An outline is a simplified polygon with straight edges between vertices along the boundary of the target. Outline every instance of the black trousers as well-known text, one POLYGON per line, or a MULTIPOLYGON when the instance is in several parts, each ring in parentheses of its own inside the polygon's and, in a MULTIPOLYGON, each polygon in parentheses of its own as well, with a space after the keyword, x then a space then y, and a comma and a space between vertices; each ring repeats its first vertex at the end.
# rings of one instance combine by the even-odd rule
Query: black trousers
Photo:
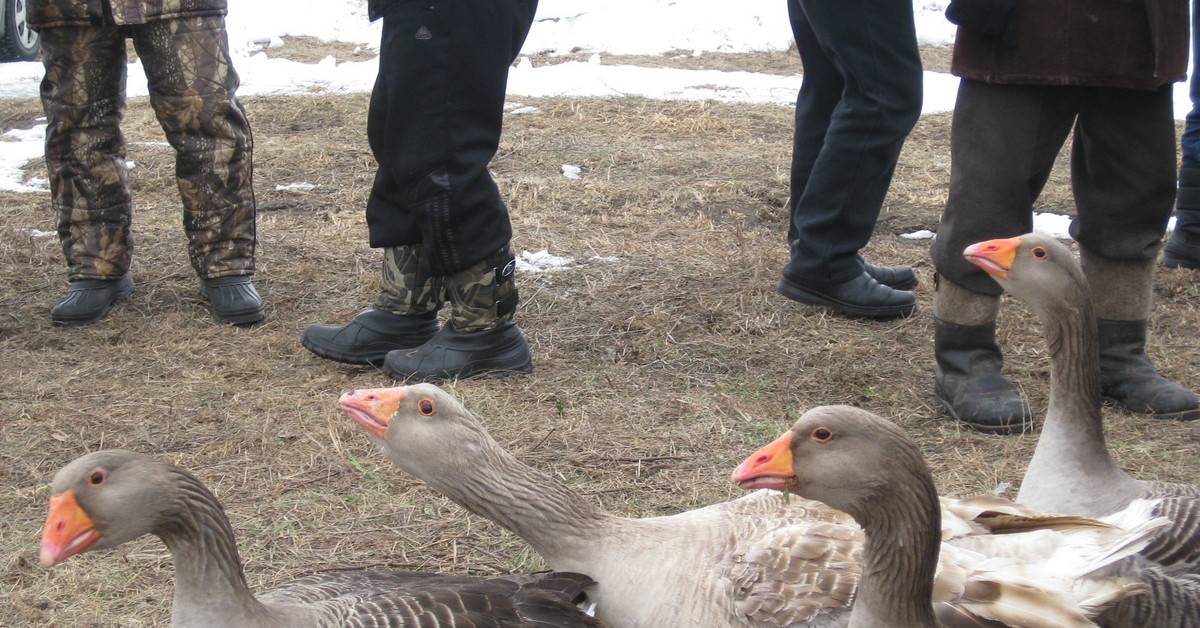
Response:
POLYGON ((1175 129, 1170 85, 1155 91, 1091 87, 995 85, 963 79, 960 84, 952 126, 950 192, 931 253, 937 272, 956 284, 978 293, 997 296, 1003 291, 985 272, 964 260, 962 250, 970 244, 989 239, 1015 236, 1032 231, 1032 206, 1045 185, 1056 157, 1069 134, 1074 131, 1071 159, 1071 181, 1078 214, 1069 227, 1071 235, 1090 252, 1112 259, 1152 259, 1156 254, 1172 209, 1175 192, 1175 129))
POLYGON ((890 183, 903 142, 921 114, 922 70, 916 41, 912 3, 908 0, 787 0, 792 28, 804 67, 803 82, 797 98, 791 182, 791 221, 788 235, 792 259, 784 272, 788 277, 810 285, 841 283, 864 271, 857 252, 868 243, 890 183))
POLYGON ((519 52, 534 18, 538 0, 395 0, 382 8, 383 18, 380 65, 369 108, 367 137, 379 165, 366 209, 371 247, 420 244, 435 275, 448 275, 475 264, 508 244, 512 234, 507 209, 487 168, 499 144, 508 70, 519 52))

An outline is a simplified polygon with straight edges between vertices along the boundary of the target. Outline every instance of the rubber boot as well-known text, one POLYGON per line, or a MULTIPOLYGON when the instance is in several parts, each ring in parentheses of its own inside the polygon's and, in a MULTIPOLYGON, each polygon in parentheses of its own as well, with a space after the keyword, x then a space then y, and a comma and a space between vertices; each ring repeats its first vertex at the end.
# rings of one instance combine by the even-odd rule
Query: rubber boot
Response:
POLYGON ((935 275, 935 394, 948 413, 966 425, 982 432, 1000 434, 1020 433, 1032 429, 1032 417, 1030 409, 1013 384, 1002 375, 1002 355, 995 339, 996 320, 999 304, 999 297, 974 293, 935 275))
POLYGON ((1163 251, 1163 265, 1170 268, 1200 269, 1200 167, 1183 166, 1180 171, 1176 210, 1176 224, 1173 232, 1163 251))
POLYGON ((202 279, 201 284, 202 292, 211 305, 214 317, 217 321, 240 326, 261 322, 265 317, 263 302, 256 289, 250 276, 228 276, 214 279, 202 279))
POLYGON ((129 297, 134 287, 132 276, 128 273, 118 279, 83 279, 69 282, 67 293, 51 308, 51 319, 54 324, 62 326, 83 326, 95 323, 105 318, 112 306, 116 303, 129 297))
POLYGON ((506 248, 465 270, 444 278, 445 288, 452 311, 450 319, 437 334, 421 346, 411 350, 399 350, 388 353, 382 369, 388 374, 401 381, 435 381, 482 376, 504 376, 532 371, 531 353, 524 335, 514 319, 518 296, 515 280, 515 260, 510 250, 506 248))
POLYGON ((418 347, 432 338, 438 329, 437 314, 442 302, 440 282, 429 272, 418 245, 385 248, 380 284, 380 293, 374 307, 364 310, 344 325, 311 324, 304 331, 302 345, 320 357, 344 363, 363 365, 380 365, 391 351, 418 347))
POLYGON ((1158 419, 1189 420, 1200 418, 1200 399, 1190 390, 1161 376, 1153 365, 1145 351, 1148 321, 1153 305, 1152 297, 1154 260, 1118 260, 1101 257, 1081 248, 1081 263, 1090 286, 1105 286, 1104 290, 1094 290, 1092 299, 1097 318, 1099 341, 1101 395, 1108 401, 1130 412, 1149 414, 1158 419))

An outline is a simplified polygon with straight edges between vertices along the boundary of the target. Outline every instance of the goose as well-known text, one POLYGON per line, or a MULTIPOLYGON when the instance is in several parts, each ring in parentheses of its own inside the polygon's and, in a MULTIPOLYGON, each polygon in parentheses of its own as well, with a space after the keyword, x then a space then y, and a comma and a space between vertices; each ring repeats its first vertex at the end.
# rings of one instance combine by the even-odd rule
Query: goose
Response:
POLYGON ((1081 267, 1070 249, 1053 237, 1036 232, 1012 238, 990 240, 966 247, 964 257, 990 274, 1010 294, 1028 305, 1040 319, 1051 358, 1050 398, 1041 434, 1019 490, 1017 502, 1038 510, 1097 517, 1119 512, 1133 503, 1150 500, 1154 514, 1172 520, 1172 525, 1163 529, 1141 554, 1151 568, 1142 575, 1157 590, 1149 599, 1163 600, 1159 612, 1172 610, 1192 616, 1192 626, 1200 626, 1200 486, 1140 480, 1130 476, 1112 459, 1105 442, 1099 381, 1098 333, 1088 284, 1081 267), (1171 582, 1166 575, 1184 576, 1171 582))
MULTIPOLYGON (((813 501, 794 499, 769 490, 670 516, 635 519, 607 514, 559 481, 518 461, 490 437, 478 419, 451 395, 430 383, 410 386, 352 391, 340 396, 340 405, 394 463, 462 506, 505 527, 530 544, 555 569, 586 572, 600 584, 587 592, 601 622, 624 628, 664 628, 706 626, 837 626, 853 601, 860 577, 859 558, 863 549, 862 530, 849 515, 813 501)), ((944 500, 941 511, 941 536, 946 539, 972 542, 974 551, 1008 553, 1044 562, 1053 544, 1097 552, 1136 543, 1147 531, 1128 532, 1076 517, 1048 518, 990 497, 982 500, 944 500)), ((1147 516, 1144 526, 1159 525, 1147 516)))
POLYGON ((849 406, 823 406, 805 412, 791 430, 749 456, 732 474, 732 480, 744 489, 769 488, 791 492, 847 513, 862 526, 866 539, 861 558, 863 574, 854 603, 845 620, 849 628, 877 627, 922 628, 992 625, 1095 626, 1090 617, 1125 597, 1143 592, 1143 588, 1127 580, 1088 576, 1112 563, 1104 559, 1092 564, 1086 556, 1059 554, 1039 566, 1037 589, 1030 587, 1028 566, 941 544, 939 499, 932 476, 917 448, 897 426, 870 412, 849 406))
POLYGON ((180 627, 282 628, 340 626, 439 627, 448 625, 487 627, 584 627, 601 625, 573 604, 594 581, 577 573, 550 573, 488 577, 437 575, 395 571, 338 570, 307 575, 255 596, 247 586, 231 527, 219 501, 195 476, 173 465, 125 450, 103 450, 79 457, 56 473, 40 550, 40 563, 51 567, 80 552, 117 546, 146 534, 156 534, 169 548, 177 571, 171 626, 180 627))

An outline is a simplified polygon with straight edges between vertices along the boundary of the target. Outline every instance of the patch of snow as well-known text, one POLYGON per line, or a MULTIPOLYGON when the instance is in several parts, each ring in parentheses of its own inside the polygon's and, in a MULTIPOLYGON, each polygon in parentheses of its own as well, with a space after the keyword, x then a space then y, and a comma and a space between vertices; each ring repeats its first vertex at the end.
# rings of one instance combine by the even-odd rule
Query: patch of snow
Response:
POLYGON ((58 235, 53 231, 45 231, 37 229, 30 229, 28 233, 31 237, 36 238, 44 238, 58 235))
POLYGON ((561 171, 564 177, 571 179, 580 179, 582 170, 580 166, 568 164, 563 164, 561 167, 561 171))
POLYGON ((601 55, 596 52, 589 57, 587 63, 595 65, 602 65, 601 55))
POLYGON ((277 184, 274 189, 277 191, 310 191, 320 186, 307 182, 292 182, 294 183, 282 184, 277 184))
POLYGON ((540 109, 536 107, 517 102, 506 102, 504 105, 504 111, 512 115, 539 113, 540 109))
POLYGON ((924 229, 908 233, 900 234, 900 237, 904 239, 915 240, 923 240, 935 238, 936 234, 932 231, 924 229))
POLYGON ((604 263, 614 263, 621 259, 617 256, 604 256, 594 255, 588 259, 592 261, 604 263))
POLYGON ((24 182, 22 170, 28 162, 41 159, 44 155, 44 140, 47 124, 38 124, 28 129, 12 129, 0 135, 0 191, 23 193, 39 193, 47 191, 48 187, 46 180, 37 177, 24 182))
POLYGON ((135 168, 136 166, 136 162, 132 160, 126 160, 125 162, 125 166, 127 170, 131 170, 135 168))
POLYGON ((1059 239, 1071 239, 1069 232, 1069 227, 1073 219, 1072 216, 1045 212, 1035 212, 1033 218, 1033 231, 1041 232, 1059 239))
POLYGON ((540 272, 553 272, 567 269, 574 262, 574 258, 553 255, 544 249, 534 252, 524 250, 516 259, 517 270, 521 272, 535 273, 540 272))

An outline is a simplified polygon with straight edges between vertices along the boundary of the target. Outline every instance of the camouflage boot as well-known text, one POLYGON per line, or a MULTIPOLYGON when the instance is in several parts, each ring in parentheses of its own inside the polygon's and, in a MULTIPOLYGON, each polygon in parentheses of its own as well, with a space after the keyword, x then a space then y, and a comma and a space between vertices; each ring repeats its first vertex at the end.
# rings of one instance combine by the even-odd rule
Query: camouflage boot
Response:
POLYGON ((418 245, 385 248, 380 284, 380 293, 374 307, 366 309, 344 325, 310 325, 304 330, 302 345, 320 357, 351 364, 378 365, 390 351, 420 347, 437 332, 437 313, 442 301, 438 279, 431 275, 418 245))
POLYGON ((448 323, 425 344, 411 351, 394 351, 388 354, 383 367, 384 371, 398 380, 422 381, 451 379, 485 375, 502 376, 532 371, 530 350, 524 335, 513 318, 519 298, 514 279, 515 259, 507 247, 476 264, 444 279, 447 296, 452 306, 452 315, 448 323))

